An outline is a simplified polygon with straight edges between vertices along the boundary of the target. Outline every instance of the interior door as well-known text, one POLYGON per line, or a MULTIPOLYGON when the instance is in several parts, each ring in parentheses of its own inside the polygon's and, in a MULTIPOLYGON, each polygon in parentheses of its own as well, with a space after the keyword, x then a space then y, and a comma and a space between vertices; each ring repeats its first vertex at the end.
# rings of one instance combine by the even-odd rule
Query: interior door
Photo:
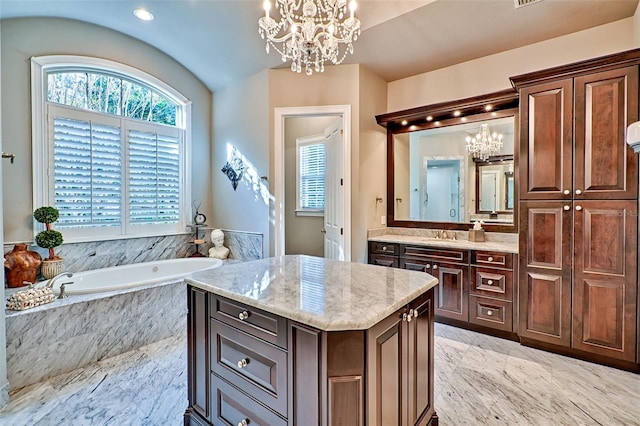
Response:
POLYGON ((344 260, 344 241, 343 228, 344 224, 343 183, 343 178, 341 175, 343 168, 343 158, 342 153, 343 141, 342 118, 338 118, 332 125, 326 128, 324 132, 325 140, 325 193, 324 226, 323 230, 324 234, 324 257, 329 259, 344 260))

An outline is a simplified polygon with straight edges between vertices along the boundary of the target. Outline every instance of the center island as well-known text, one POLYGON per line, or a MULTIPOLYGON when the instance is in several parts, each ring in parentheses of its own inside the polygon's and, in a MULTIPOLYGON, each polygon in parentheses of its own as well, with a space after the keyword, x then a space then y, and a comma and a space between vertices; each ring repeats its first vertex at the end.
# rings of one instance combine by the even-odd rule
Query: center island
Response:
POLYGON ((289 255, 248 262, 229 264, 217 269, 197 272, 188 277, 188 391, 189 405, 185 413, 185 425, 403 425, 438 425, 438 419, 433 404, 433 358, 434 288, 439 281, 427 273, 299 255, 289 255))

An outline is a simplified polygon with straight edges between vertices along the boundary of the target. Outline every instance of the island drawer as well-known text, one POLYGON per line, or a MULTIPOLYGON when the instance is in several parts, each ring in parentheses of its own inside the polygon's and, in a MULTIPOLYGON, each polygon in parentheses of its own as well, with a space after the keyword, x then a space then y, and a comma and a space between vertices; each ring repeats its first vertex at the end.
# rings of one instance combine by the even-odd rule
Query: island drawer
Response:
POLYGON ((385 254, 391 256, 397 256, 399 252, 399 245, 395 243, 389 243, 373 241, 369 241, 369 249, 370 253, 381 254, 385 254))
POLYGON ((513 298, 513 275, 511 271, 497 269, 476 267, 471 267, 471 281, 470 292, 473 293, 490 297, 507 299, 512 302, 513 298))
POLYGON ((454 263, 461 264, 469 264, 469 250, 463 250, 444 248, 433 248, 421 246, 402 245, 400 249, 400 257, 415 259, 425 259, 429 261, 454 263))
POLYGON ((369 264, 397 268, 398 266, 398 257, 389 256, 385 255, 373 254, 369 254, 369 264))
POLYGON ((213 345, 211 353, 212 357, 211 361, 212 371, 232 383, 257 400, 261 401, 279 413, 286 417, 287 413, 287 353, 280 349, 268 343, 219 322, 211 319, 211 341, 213 345))
POLYGON ((253 307, 247 306, 239 302, 232 301, 218 296, 213 295, 211 300, 212 306, 211 311, 214 318, 226 324, 239 329, 249 334, 279 346, 285 349, 287 348, 287 326, 286 319, 253 307))
POLYGON ((512 307, 512 303, 508 301, 470 295, 469 322, 474 324, 510 332, 513 332, 512 307))
POLYGON ((472 252, 472 257, 471 262, 473 265, 484 266, 489 266, 508 269, 512 269, 513 265, 513 255, 510 253, 499 252, 489 251, 481 251, 477 250, 472 252))
POLYGON ((224 380, 214 374, 211 374, 212 391, 211 393, 212 419, 214 425, 259 425, 286 426, 287 422, 278 415, 249 397, 224 380))

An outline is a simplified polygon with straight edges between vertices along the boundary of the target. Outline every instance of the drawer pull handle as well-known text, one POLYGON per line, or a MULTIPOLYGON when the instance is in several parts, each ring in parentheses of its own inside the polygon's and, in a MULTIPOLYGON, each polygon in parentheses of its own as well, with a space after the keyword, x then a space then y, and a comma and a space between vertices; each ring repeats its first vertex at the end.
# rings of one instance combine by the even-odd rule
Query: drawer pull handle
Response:
POLYGON ((488 285, 492 285, 493 284, 493 280, 489 279, 487 282, 488 285))
POLYGON ((438 265, 434 264, 433 266, 433 270, 437 270, 438 269, 438 265))
POLYGON ((249 316, 250 315, 248 311, 245 310, 240 313, 239 312, 238 318, 242 321, 246 320, 249 316))
POLYGON ((410 309, 408 313, 403 313, 402 317, 402 321, 409 322, 411 322, 414 317, 415 319, 418 315, 418 314, 417 310, 411 309, 410 309))
POLYGON ((247 426, 249 423, 249 419, 244 419, 240 421, 237 425, 238 426, 247 426))
POLYGON ((489 257, 488 258, 488 262, 493 262, 494 260, 495 259, 491 256, 489 257))
POLYGON ((239 369, 241 369, 247 366, 249 362, 248 358, 245 358, 237 362, 237 365, 239 369))
POLYGON ((492 310, 488 310, 487 313, 488 316, 492 316, 493 315, 493 311, 492 310))

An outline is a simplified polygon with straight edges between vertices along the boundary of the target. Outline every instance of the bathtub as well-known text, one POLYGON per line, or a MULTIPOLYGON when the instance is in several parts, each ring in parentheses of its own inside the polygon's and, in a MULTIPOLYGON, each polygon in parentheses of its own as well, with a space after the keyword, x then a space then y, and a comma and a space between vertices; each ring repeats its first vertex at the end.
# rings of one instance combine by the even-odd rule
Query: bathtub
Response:
POLYGON ((143 286, 156 282, 172 280, 182 278, 191 273, 201 270, 220 267, 223 262, 219 259, 201 257, 197 258, 186 258, 165 260, 118 266, 76 273, 70 278, 63 277, 57 280, 54 290, 58 293, 61 284, 66 283, 65 290, 67 295, 105 292, 143 286))

